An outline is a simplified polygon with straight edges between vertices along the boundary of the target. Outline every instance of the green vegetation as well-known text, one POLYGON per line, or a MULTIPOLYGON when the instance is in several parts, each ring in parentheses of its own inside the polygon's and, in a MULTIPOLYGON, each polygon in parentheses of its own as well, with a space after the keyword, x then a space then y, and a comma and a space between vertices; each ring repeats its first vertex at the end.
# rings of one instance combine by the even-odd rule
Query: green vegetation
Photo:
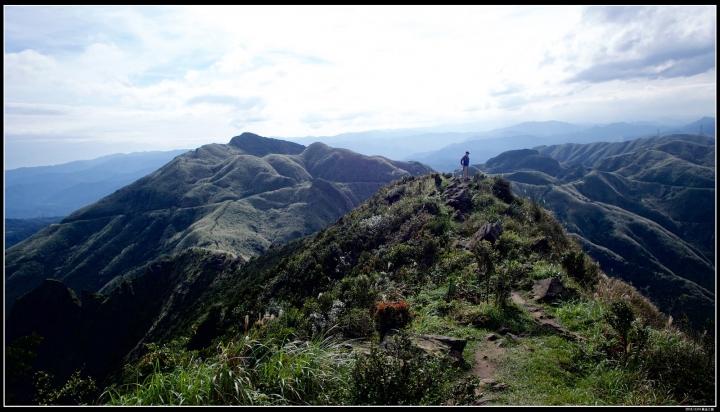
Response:
POLYGON ((385 184, 406 175, 422 175, 432 170, 418 162, 402 162, 367 156, 317 143, 307 147, 288 141, 244 133, 227 144, 210 144, 180 155, 156 171, 69 215, 60 224, 48 226, 40 232, 8 248, 5 254, 5 308, 7 314, 16 298, 37 288, 48 277, 60 279, 79 296, 84 291, 106 293, 126 279, 140 275, 149 263, 191 248, 198 248, 231 254, 246 259, 260 254, 269 248, 317 232, 363 202, 385 184))
POLYGON ((433 173, 420 177, 405 177, 381 188, 379 192, 325 229, 309 237, 281 246, 225 273, 211 264, 195 266, 195 276, 215 279, 212 287, 193 302, 193 310, 177 315, 175 324, 193 325, 149 344, 94 403, 120 405, 467 405, 711 405, 715 403, 714 324, 704 336, 673 324, 630 285, 604 275, 553 217, 537 203, 513 195, 508 180, 476 174, 467 184, 449 175, 433 173), (561 331, 543 326, 516 297, 530 301, 535 281, 555 277, 565 288, 555 299, 531 302, 559 323, 561 331), (502 385, 488 387, 473 369, 478 354, 492 346, 508 355, 491 377, 502 385), (461 356, 420 350, 414 340, 419 334, 444 336, 467 341, 461 356), (480 238, 488 224, 500 229, 497 238, 480 238), (501 341, 497 347, 487 338, 490 334, 501 341))
POLYGON ((5 219, 5 249, 6 249, 14 245, 31 236, 52 223, 57 223, 61 221, 63 217, 60 216, 56 217, 41 218, 27 219, 5 219))
POLYGON ((634 139, 622 142, 571 143, 505 152, 478 168, 487 173, 500 173, 513 182, 513 189, 517 195, 534 199, 552 212, 568 231, 579 238, 585 252, 598 262, 608 275, 630 282, 664 312, 678 319, 686 318, 697 330, 702 330, 706 316, 715 312, 715 210, 715 137, 695 134, 675 134, 634 139))
POLYGON ((658 323, 662 319, 647 301, 625 283, 603 277, 595 292, 598 296, 596 300, 567 301, 554 308, 558 317, 569 329, 582 335, 585 340, 581 343, 572 343, 556 337, 527 339, 522 347, 513 348, 508 361, 499 370, 499 379, 512 383, 511 388, 497 397, 495 404, 554 405, 668 405, 690 404, 711 405, 716 403, 714 338, 708 336, 714 331, 714 325, 705 334, 694 337, 666 324, 658 323))

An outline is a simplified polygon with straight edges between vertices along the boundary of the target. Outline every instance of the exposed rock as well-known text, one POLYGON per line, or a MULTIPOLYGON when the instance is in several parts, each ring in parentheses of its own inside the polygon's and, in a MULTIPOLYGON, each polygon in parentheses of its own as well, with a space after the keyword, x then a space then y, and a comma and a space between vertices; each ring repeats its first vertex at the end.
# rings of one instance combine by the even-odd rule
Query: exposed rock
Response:
POLYGON ((506 338, 507 339, 511 341, 519 341, 520 339, 519 337, 513 334, 508 332, 505 336, 506 338))
MULTIPOLYGON (((414 345, 430 356, 449 356, 460 362, 464 361, 462 353, 467 343, 467 339, 462 339, 439 335, 429 335, 419 334, 412 337, 414 345)), ((371 343, 362 341, 344 345, 345 349, 357 350, 368 356, 371 352, 371 343)), ((399 331, 392 329, 386 335, 379 347, 386 350, 392 348, 392 341, 399 331)))
POLYGON ((493 244, 498 240, 501 235, 503 231, 501 222, 499 221, 492 224, 487 224, 482 226, 473 236, 473 243, 478 243, 482 241, 482 240, 486 240, 493 244))
POLYGON ((586 339, 581 336, 571 332, 553 322, 541 322, 537 326, 537 330, 542 332, 543 331, 555 334, 569 341, 573 341, 574 342, 579 341, 583 341, 586 339))
POLYGON ((440 354, 449 355, 459 362, 463 360, 463 356, 462 353, 467 343, 467 339, 462 339, 438 335, 427 335, 421 334, 417 336, 416 345, 430 354, 436 355, 440 354))
POLYGON ((473 403, 474 406, 478 406, 494 401, 494 398, 486 397, 488 398, 483 398, 478 400, 473 403))
POLYGON ((450 197, 445 204, 454 208, 458 211, 462 213, 469 213, 472 209, 472 201, 467 188, 463 187, 456 191, 454 187, 452 189, 449 187, 447 192, 450 197))
POLYGON ((497 391, 506 389, 509 385, 507 383, 499 382, 495 381, 494 379, 486 378, 487 379, 482 379, 480 383, 481 387, 486 387, 490 389, 491 390, 497 391))
POLYGON ((531 250, 534 252, 542 254, 546 254, 550 252, 551 252, 551 250, 549 242, 547 238, 543 236, 535 241, 531 246, 531 250))
POLYGON ((561 298, 565 290, 564 285, 556 278, 552 277, 538 281, 533 286, 532 290, 535 300, 540 301, 550 301, 561 298))

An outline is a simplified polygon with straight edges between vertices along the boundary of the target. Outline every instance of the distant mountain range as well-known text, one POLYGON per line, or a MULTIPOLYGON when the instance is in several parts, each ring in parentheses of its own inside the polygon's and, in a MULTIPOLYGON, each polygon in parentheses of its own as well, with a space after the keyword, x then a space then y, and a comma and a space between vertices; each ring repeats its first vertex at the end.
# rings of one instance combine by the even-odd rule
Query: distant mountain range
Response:
MULTIPOLYGON (((459 168, 459 158, 467 151, 471 151, 471 163, 482 163, 504 151, 563 143, 615 142, 658 134, 683 133, 699 133, 702 128, 706 135, 715 136, 715 118, 706 117, 684 126, 665 126, 647 122, 610 124, 601 126, 580 125, 557 121, 529 122, 483 132, 443 132, 440 126, 432 128, 372 131, 349 133, 326 137, 308 137, 284 139, 307 146, 315 142, 321 142, 336 148, 344 148, 367 156, 378 155, 391 159, 422 162, 438 171, 451 172, 459 168)), ((63 217, 110 194, 161 167, 178 155, 190 149, 163 152, 145 152, 126 154, 115 154, 91 160, 77 161, 59 165, 12 169, 5 171, 5 219, 26 219, 63 217)), ((459 130, 472 129, 472 125, 463 126, 445 126, 459 130)))
POLYGON ((599 262, 605 272, 633 284, 647 296, 663 311, 681 319, 686 316, 697 326, 715 313, 715 209, 715 137, 694 134, 674 134, 615 143, 563 144, 504 152, 483 164, 471 166, 472 171, 501 175, 511 181, 516 194, 536 201, 553 212, 568 232, 578 237, 587 253, 599 262))
MULTIPOLYGON (((429 165, 438 171, 451 172, 460 168, 459 161, 466 151, 470 152, 471 163, 482 163, 506 151, 568 143, 619 142, 652 136, 663 136, 671 134, 686 133, 699 134, 702 128, 704 135, 715 136, 715 118, 706 117, 682 127, 673 127, 639 124, 617 123, 601 126, 588 127, 559 122, 529 122, 506 128, 494 130, 486 133, 477 133, 471 138, 461 141, 456 140, 440 149, 425 153, 417 153, 399 158, 405 160, 415 160, 429 165)), ((435 137, 436 141, 445 141, 446 136, 438 133, 435 137)), ((425 134, 422 139, 431 138, 425 134)))
POLYGON ((235 137, 227 144, 210 144, 177 156, 163 167, 92 204, 76 211, 57 224, 53 224, 5 251, 5 293, 6 313, 17 297, 36 288, 46 278, 60 279, 79 294, 84 290, 98 292, 110 290, 123 280, 141 273, 149 263, 165 255, 196 247, 232 253, 242 262, 272 247, 318 231, 354 208, 384 185, 403 176, 427 174, 432 169, 417 162, 405 162, 361 155, 345 149, 335 149, 321 143, 304 146, 296 143, 246 133, 235 137))

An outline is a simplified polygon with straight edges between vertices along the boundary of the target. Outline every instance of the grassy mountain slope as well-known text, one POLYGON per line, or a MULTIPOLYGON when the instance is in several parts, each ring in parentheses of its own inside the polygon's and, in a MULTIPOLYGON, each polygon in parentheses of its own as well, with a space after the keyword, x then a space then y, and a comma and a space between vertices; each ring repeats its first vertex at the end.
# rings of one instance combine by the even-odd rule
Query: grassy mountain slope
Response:
POLYGON ((617 143, 567 144, 522 151, 507 152, 478 167, 488 173, 501 173, 512 182, 515 193, 535 199, 552 211, 569 232, 578 236, 585 249, 607 273, 631 283, 653 300, 663 311, 681 319, 686 316, 696 326, 702 325, 706 318, 715 318, 715 191, 714 138, 700 135, 670 135, 617 143))
MULTIPOLYGON (((549 146, 539 146, 534 148, 541 154, 547 155, 563 163, 574 164, 580 163, 588 167, 592 166, 600 159, 620 154, 649 148, 678 141, 678 134, 672 135, 637 139, 621 142, 606 142, 602 141, 593 143, 583 144, 568 143, 549 146)), ((706 136, 687 134, 682 137, 683 142, 699 144, 700 157, 706 160, 697 163, 708 165, 714 165, 714 147, 708 152, 708 146, 715 146, 715 140, 714 136, 706 136)), ((697 149, 698 146, 682 143, 674 143, 683 147, 697 149)))
POLYGON ((117 383, 104 396, 87 402, 118 405, 180 404, 309 405, 563 405, 711 404, 714 398, 714 351, 693 341, 676 328, 630 285, 606 277, 543 206, 514 195, 507 179, 477 175, 469 182, 431 172, 420 177, 406 176, 382 187, 377 193, 321 231, 274 248, 246 262, 225 252, 192 247, 156 263, 103 296, 86 293, 78 300, 57 281, 46 281, 41 287, 17 300, 8 320, 8 344, 34 330, 44 336, 33 367, 54 373, 62 386, 69 372, 84 365, 102 385, 117 383), (417 334, 464 341, 461 357, 425 356, 408 346, 392 347, 417 334), (479 369, 491 347, 508 356, 489 381, 481 382, 479 369), (52 314, 72 323, 68 328, 47 321, 52 314), (397 339, 381 341, 392 327, 400 332, 397 339), (553 289, 539 287, 552 279, 553 289))
POLYGON ((163 152, 144 152, 104 156, 93 160, 77 161, 53 166, 25 167, 5 171, 5 217, 21 219, 39 218, 43 216, 65 216, 104 197, 146 175, 156 170, 187 150, 174 150, 163 152))
POLYGON ((291 142, 244 133, 225 144, 207 145, 179 156, 158 170, 98 201, 73 213, 58 224, 50 226, 5 251, 6 310, 17 297, 38 287, 45 278, 59 279, 78 294, 84 289, 93 292, 110 290, 123 279, 142 273, 147 264, 163 255, 195 247, 227 252, 244 259, 259 254, 274 244, 280 244, 319 230, 356 206, 385 184, 404 175, 428 173, 431 169, 419 163, 393 161, 380 157, 367 157, 342 149, 333 149, 319 142, 308 147, 291 142))
MULTIPOLYGON (((522 123, 511 127, 480 133, 475 136, 469 136, 461 142, 452 142, 441 149, 423 153, 416 151, 411 155, 402 158, 406 160, 416 160, 428 165, 439 171, 451 172, 459 168, 459 159, 465 151, 470 151, 472 164, 482 164, 504 152, 529 148, 548 147, 549 145, 561 152, 570 147, 577 147, 582 144, 587 144, 585 151, 586 156, 596 156, 595 160, 611 154, 602 150, 609 144, 618 151, 628 150, 634 145, 633 141, 640 137, 655 136, 658 131, 662 137, 669 134, 686 133, 699 133, 700 123, 704 124, 706 134, 714 135, 714 118, 704 118, 697 122, 680 128, 639 124, 615 123, 602 126, 587 127, 557 122, 532 122, 522 123), (619 142, 621 145, 604 142, 619 142)), ((560 162, 575 163, 572 159, 562 159, 554 155, 560 162)), ((547 154, 541 150, 541 154, 547 154)), ((590 166, 593 162, 585 166, 590 166)))
POLYGON ((6 249, 14 245, 31 236, 52 223, 57 223, 61 221, 63 217, 61 215, 56 217, 52 217, 29 219, 5 219, 4 245, 6 249))

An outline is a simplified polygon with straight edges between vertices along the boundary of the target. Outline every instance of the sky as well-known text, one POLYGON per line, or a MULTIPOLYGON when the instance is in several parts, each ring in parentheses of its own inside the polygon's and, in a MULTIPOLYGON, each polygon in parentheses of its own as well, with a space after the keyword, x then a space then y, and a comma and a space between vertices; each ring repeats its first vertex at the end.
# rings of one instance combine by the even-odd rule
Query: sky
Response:
POLYGON ((349 132, 430 127, 472 124, 482 131, 529 121, 558 121, 601 124, 626 121, 673 121, 689 123, 716 114, 716 6, 585 7, 573 6, 178 6, 163 7, 65 6, 5 6, 4 10, 4 168, 8 169, 57 164, 116 153, 196 148, 209 143, 228 143, 232 137, 247 131, 269 137, 331 136, 349 132))

